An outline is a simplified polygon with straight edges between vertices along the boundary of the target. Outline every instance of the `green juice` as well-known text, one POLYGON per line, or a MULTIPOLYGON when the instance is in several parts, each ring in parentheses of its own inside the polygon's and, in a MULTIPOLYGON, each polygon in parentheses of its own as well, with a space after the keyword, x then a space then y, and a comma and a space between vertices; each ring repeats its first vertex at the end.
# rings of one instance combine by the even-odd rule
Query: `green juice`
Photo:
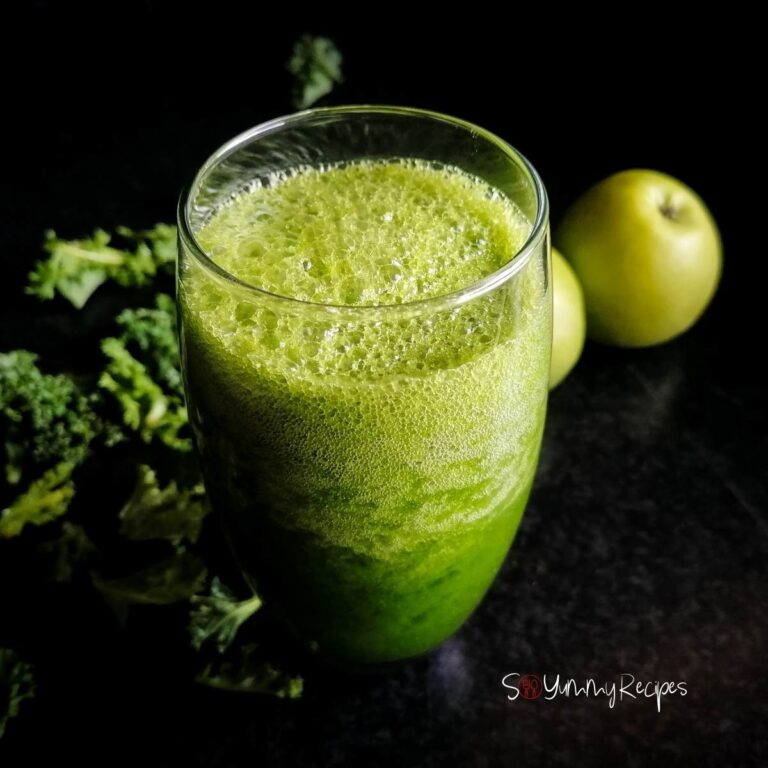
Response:
POLYGON ((358 663, 377 663, 410 657, 430 649, 454 632, 476 607, 498 571, 518 527, 533 478, 544 420, 551 336, 550 298, 545 259, 531 257, 507 283, 470 300, 440 299, 488 276, 513 259, 530 234, 531 224, 508 198, 478 179, 451 167, 394 159, 294 170, 258 180, 214 212, 196 234, 199 244, 219 267, 263 294, 230 283, 191 261, 182 266, 179 292, 184 363, 190 413, 210 493, 223 517, 240 564, 299 636, 329 658, 358 663))

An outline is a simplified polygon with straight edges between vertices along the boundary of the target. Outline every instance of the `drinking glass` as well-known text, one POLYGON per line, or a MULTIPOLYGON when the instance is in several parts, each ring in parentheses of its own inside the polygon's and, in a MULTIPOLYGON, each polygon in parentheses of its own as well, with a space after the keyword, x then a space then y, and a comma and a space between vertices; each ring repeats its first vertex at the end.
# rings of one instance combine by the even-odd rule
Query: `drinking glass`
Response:
POLYGON ((415 656, 431 649, 457 630, 480 602, 502 564, 521 520, 536 469, 547 399, 552 317, 547 198, 538 174, 519 152, 489 131, 455 118, 416 109, 385 107, 344 107, 307 111, 261 124, 226 143, 206 161, 179 203, 178 301, 183 372, 190 417, 208 491, 242 570, 298 636, 326 658, 355 665, 377 664, 415 656), (400 304, 349 307, 314 303, 271 293, 240 280, 216 263, 216 248, 202 249, 196 235, 216 211, 254 183, 269 184, 279 171, 385 159, 417 159, 439 167, 452 166, 485 181, 517 206, 528 222, 528 237, 514 257, 495 271, 451 293, 400 304))

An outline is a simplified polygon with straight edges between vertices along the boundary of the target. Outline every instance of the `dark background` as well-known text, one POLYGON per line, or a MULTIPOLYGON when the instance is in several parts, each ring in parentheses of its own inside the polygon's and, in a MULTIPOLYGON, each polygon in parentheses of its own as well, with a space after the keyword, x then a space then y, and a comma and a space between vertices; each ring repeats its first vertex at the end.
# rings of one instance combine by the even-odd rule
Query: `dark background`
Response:
POLYGON ((0 203, 2 348, 28 346, 63 356, 80 354, 47 334, 53 325, 79 323, 54 313, 31 325, 37 305, 21 291, 46 227, 71 237, 120 224, 142 227, 173 219, 177 194, 205 157, 226 139, 263 120, 291 111, 285 61, 297 36, 307 31, 332 37, 344 55, 345 82, 325 103, 392 103, 436 109, 482 124, 520 148, 540 171, 551 197, 553 222, 589 184, 626 167, 655 167, 687 182, 707 201, 720 225, 725 245, 725 277, 712 307, 695 329, 664 347, 629 352, 589 345, 575 373, 553 395, 537 487, 511 556, 487 599, 467 626, 433 655, 381 677, 353 678, 310 669, 305 697, 298 703, 209 692, 179 678, 168 638, 103 633, 104 612, 94 606, 28 605, 26 586, 4 565, 0 610, 0 643, 20 646, 39 670, 39 694, 0 742, 0 766, 25 765, 50 753, 85 764, 157 763, 163 765, 593 765, 765 765, 768 760, 766 656, 768 637, 768 503, 765 388, 757 367, 766 350, 760 288, 765 257, 758 122, 752 106, 763 90, 752 77, 760 50, 751 36, 754 20, 698 13, 679 22, 661 7, 624 9, 621 17, 544 9, 530 16, 515 8, 466 7, 425 23, 388 4, 335 13, 216 2, 197 10, 171 3, 86 4, 37 2, 19 6, 18 19, 6 25, 4 147, 0 203), (687 681, 687 697, 667 697, 659 714, 652 701, 624 701, 611 710, 603 700, 506 701, 500 678, 514 670, 613 680, 624 671, 644 680, 687 681), (6 615, 27 617, 11 627, 6 615))

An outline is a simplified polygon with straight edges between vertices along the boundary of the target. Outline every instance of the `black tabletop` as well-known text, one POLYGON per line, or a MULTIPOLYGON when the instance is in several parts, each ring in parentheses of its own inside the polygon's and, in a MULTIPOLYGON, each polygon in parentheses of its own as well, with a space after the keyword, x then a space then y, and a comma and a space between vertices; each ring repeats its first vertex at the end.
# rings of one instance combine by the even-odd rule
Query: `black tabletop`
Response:
MULTIPOLYGON (((297 35, 308 30, 332 36, 345 56, 345 82, 327 103, 399 103, 455 114, 490 128, 522 150, 539 170, 550 193, 554 221, 577 194, 609 173, 631 167, 650 167, 678 176, 702 195, 720 224, 725 246, 724 280, 711 308, 688 334, 655 349, 624 351, 589 344, 576 370, 552 395, 536 486, 513 549, 487 598, 464 628, 430 656, 375 676, 353 676, 311 667, 299 702, 214 692, 180 678, 169 657, 170 639, 132 631, 106 638, 91 631, 91 608, 62 602, 0 612, 0 644, 20 643, 40 671, 38 697, 0 743, 0 766, 26 765, 53 749, 62 758, 105 764, 133 760, 166 765, 438 766, 567 765, 765 765, 768 760, 766 649, 768 641, 768 434, 765 383, 757 368, 766 352, 760 300, 761 218, 753 201, 759 188, 745 85, 749 61, 715 55, 710 43, 725 27, 703 34, 655 21, 636 40, 624 26, 610 34, 548 36, 544 22, 453 24, 450 30, 414 28, 384 13, 373 35, 366 20, 338 24, 320 16, 266 24, 242 21, 228 2, 185 16, 189 29, 163 3, 126 4, 110 16, 73 14, 54 3, 36 3, 24 29, 28 57, 15 60, 2 181, 3 348, 28 345, 55 354, 47 335, 58 316, 32 322, 33 300, 21 296, 26 274, 48 226, 69 237, 121 224, 139 227, 173 219, 176 195, 208 153, 239 131, 289 110, 290 79, 282 66, 297 35), (515 673, 606 686, 642 682, 648 695, 586 696, 547 693, 530 701, 514 694, 515 673), (654 697, 656 682, 681 684, 685 692, 654 697), (10 626, 2 616, 21 615, 29 626, 10 626)), ((5 605, 24 606, 26 588, 4 567, 0 595, 5 605)))

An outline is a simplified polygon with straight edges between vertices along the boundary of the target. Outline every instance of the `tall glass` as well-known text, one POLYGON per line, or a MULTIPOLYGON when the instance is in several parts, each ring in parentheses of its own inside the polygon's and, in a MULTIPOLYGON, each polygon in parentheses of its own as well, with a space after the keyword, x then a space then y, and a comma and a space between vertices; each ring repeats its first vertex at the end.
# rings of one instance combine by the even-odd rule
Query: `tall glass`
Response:
POLYGON ((534 169, 515 149, 487 131, 458 119, 420 110, 384 107, 346 107, 313 110, 265 123, 231 140, 208 159, 180 201, 178 290, 183 368, 191 422, 212 502, 222 516, 241 569, 274 604, 297 635, 330 659, 359 664, 385 662, 414 656, 433 648, 460 627, 483 597, 507 553, 521 519, 533 479, 544 422, 550 354, 552 310, 549 265, 548 208, 544 188, 534 169), (261 290, 225 272, 195 237, 216 210, 254 182, 291 168, 410 157, 458 168, 484 180, 513 201, 531 224, 527 241, 515 256, 493 273, 450 294, 397 305, 335 306, 300 301, 261 290), (357 355, 378 360, 375 374, 349 363, 357 355), (274 368, 275 351, 285 358, 274 368))

